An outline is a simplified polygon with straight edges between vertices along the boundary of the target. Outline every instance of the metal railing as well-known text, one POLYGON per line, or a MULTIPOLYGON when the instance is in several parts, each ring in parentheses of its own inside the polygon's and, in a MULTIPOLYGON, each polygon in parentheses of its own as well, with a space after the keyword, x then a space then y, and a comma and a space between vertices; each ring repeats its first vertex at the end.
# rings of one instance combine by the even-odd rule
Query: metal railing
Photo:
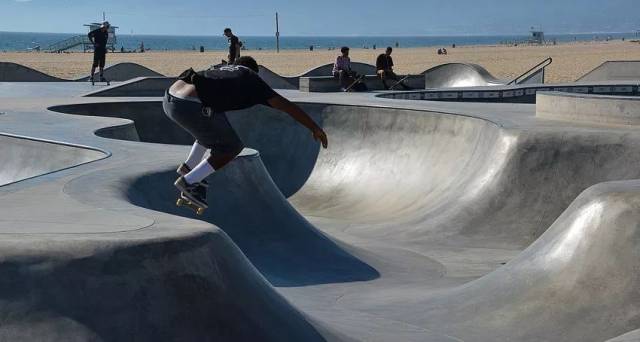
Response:
POLYGON ((538 64, 525 72, 508 83, 508 85, 514 84, 518 84, 521 80, 522 79, 527 77, 537 71, 545 68, 552 63, 553 59, 549 56, 548 58, 538 64))

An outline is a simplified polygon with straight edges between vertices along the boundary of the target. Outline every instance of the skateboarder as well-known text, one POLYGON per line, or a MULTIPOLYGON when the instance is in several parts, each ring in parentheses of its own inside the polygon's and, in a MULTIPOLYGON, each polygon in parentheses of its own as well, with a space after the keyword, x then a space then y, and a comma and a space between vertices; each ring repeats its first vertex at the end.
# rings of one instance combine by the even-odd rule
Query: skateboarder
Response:
POLYGON ((94 80, 94 75, 96 67, 99 67, 100 78, 100 82, 107 82, 103 75, 106 59, 107 47, 107 43, 109 35, 108 30, 110 26, 109 22, 105 21, 99 28, 88 33, 88 37, 94 47, 94 57, 90 75, 90 81, 93 82, 94 80))
POLYGON ((240 57, 240 52, 242 45, 238 37, 233 34, 231 28, 224 28, 224 34, 228 39, 229 43, 228 64, 234 64, 236 59, 240 57))
MULTIPOLYGON (((383 84, 384 88, 388 91, 389 87, 386 81, 389 80, 394 80, 398 82, 399 78, 393 70, 394 63, 391 55, 393 50, 392 47, 387 47, 385 53, 379 55, 376 60, 376 66, 377 74, 380 78, 383 84)), ((405 89, 410 89, 402 82, 399 84, 405 89)))
POLYGON ((167 91, 162 105, 167 116, 196 138, 187 160, 176 170, 181 176, 173 183, 191 202, 202 208, 207 208, 205 186, 202 181, 208 176, 219 170, 236 157, 243 150, 244 145, 227 119, 225 111, 239 110, 262 104, 285 112, 312 132, 313 138, 320 141, 323 147, 327 148, 327 135, 301 108, 279 95, 258 76, 258 64, 253 58, 247 56, 236 59, 236 65, 229 65, 196 73, 193 69, 188 69, 180 75, 178 80, 167 91), (204 160, 207 150, 211 150, 209 156, 204 160))
POLYGON ((338 78, 342 91, 346 91, 351 88, 353 84, 358 76, 356 72, 351 69, 349 54, 349 47, 343 46, 341 49, 341 55, 337 57, 336 61, 333 67, 332 73, 335 78, 338 78))

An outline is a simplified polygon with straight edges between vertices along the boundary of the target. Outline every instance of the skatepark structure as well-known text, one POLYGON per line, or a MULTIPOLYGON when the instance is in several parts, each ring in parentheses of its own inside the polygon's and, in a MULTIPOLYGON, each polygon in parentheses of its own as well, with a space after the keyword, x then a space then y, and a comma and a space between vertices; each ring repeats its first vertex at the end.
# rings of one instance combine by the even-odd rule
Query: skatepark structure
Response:
POLYGON ((576 82, 592 82, 615 81, 635 81, 640 80, 640 61, 607 61, 586 74, 577 80, 576 82))
MULTIPOLYGON (((25 66, 19 64, 8 62, 0 62, 0 82, 50 82, 89 81, 89 75, 83 77, 71 80, 55 77, 25 66)), ((119 63, 105 67, 104 72, 104 77, 111 81, 126 81, 136 77, 158 77, 163 75, 141 65, 134 63, 127 63, 119 63)))
POLYGON ((345 93, 307 93, 291 89, 277 91, 300 106, 329 134, 329 149, 321 149, 306 130, 284 114, 263 106, 227 114, 247 147, 237 159, 209 178, 209 208, 202 217, 176 205, 175 170, 188 154, 193 138, 164 116, 161 97, 126 96, 130 93, 156 93, 168 79, 139 78, 106 88, 109 96, 86 96, 93 87, 77 82, 40 83, 0 83, 0 214, 0 340, 93 341, 613 341, 634 341, 640 328, 640 279, 637 261, 640 248, 640 90, 633 80, 559 85, 525 84, 401 92, 345 93), (528 92, 532 103, 481 102, 487 92, 528 92), (457 95, 431 102, 425 97, 433 91, 457 95), (455 100, 474 90, 479 96, 462 101, 455 100))

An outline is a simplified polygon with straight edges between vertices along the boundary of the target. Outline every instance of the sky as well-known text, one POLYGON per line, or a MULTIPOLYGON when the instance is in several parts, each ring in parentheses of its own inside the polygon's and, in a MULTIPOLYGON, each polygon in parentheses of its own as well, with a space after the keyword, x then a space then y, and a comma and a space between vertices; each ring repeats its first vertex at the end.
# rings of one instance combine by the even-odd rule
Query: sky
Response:
POLYGON ((239 1, 181 0, 0 0, 0 31, 74 33, 85 32, 83 24, 101 20, 103 11, 112 24, 118 26, 120 34, 199 35, 219 34, 223 27, 232 27, 235 33, 242 36, 269 36, 275 33, 275 11, 279 12, 281 36, 295 36, 404 35, 408 36, 437 35, 526 35, 532 26, 550 33, 630 32, 640 29, 640 0, 392 0, 245 0, 239 1))

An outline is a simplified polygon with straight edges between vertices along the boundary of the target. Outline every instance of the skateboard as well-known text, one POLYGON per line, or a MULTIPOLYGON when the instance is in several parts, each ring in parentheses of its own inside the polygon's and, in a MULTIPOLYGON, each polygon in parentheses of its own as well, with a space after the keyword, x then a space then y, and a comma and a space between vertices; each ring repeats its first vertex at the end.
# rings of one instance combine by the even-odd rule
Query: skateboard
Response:
POLYGON ((394 90, 395 87, 401 84, 410 77, 412 76, 410 75, 406 75, 396 82, 391 86, 390 85, 389 90, 394 90))
POLYGON ((90 79, 90 81, 93 87, 97 83, 104 83, 108 86, 110 86, 110 81, 105 79, 104 81, 100 80, 101 81, 97 81, 94 79, 90 79))
POLYGON ((359 75, 346 89, 345 87, 345 92, 348 92, 352 90, 356 85, 361 84, 365 77, 365 75, 359 75))
POLYGON ((188 207, 193 210, 194 210, 197 215, 202 215, 206 209, 206 208, 201 207, 194 203, 181 193, 176 202, 176 206, 180 207, 184 206, 188 207))

